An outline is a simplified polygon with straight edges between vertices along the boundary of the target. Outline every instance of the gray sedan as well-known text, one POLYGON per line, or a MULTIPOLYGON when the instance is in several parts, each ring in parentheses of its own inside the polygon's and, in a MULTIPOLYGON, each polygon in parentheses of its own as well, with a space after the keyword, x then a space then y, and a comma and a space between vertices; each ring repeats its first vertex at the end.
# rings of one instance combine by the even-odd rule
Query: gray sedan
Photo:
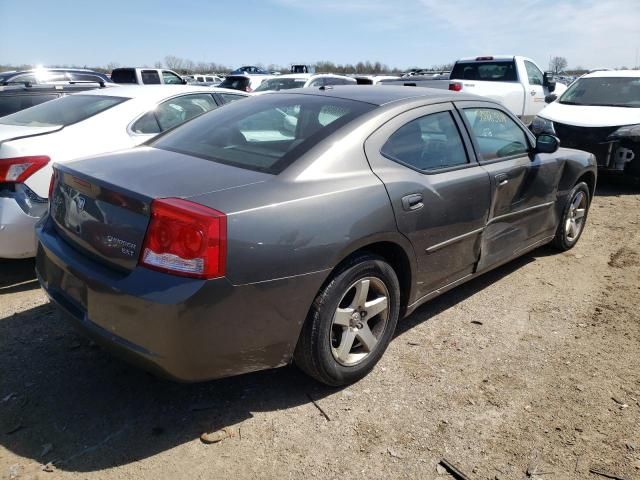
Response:
POLYGON ((590 153, 558 148, 558 138, 547 135, 534 136, 501 105, 481 98, 422 88, 349 86, 269 93, 204 114, 141 147, 56 166, 48 215, 38 226, 37 274, 44 289, 69 319, 104 346, 145 367, 178 380, 198 381, 294 363, 321 382, 335 386, 359 380, 375 366, 390 342, 398 321, 435 296, 546 243, 565 251, 575 245, 583 231, 596 181, 596 162, 590 153))

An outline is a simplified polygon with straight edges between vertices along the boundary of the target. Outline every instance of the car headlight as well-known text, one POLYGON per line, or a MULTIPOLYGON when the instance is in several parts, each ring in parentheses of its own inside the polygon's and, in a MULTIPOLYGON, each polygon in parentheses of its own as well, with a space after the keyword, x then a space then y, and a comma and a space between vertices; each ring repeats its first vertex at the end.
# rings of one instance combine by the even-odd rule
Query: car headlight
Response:
POLYGON ((530 129, 535 135, 539 135, 543 133, 549 134, 556 135, 556 134, 553 122, 549 120, 539 116, 535 116, 529 127, 530 129))
POLYGON ((634 125, 629 125, 621 127, 616 130, 610 134, 607 138, 608 141, 629 140, 636 142, 640 142, 640 124, 636 124, 634 125))

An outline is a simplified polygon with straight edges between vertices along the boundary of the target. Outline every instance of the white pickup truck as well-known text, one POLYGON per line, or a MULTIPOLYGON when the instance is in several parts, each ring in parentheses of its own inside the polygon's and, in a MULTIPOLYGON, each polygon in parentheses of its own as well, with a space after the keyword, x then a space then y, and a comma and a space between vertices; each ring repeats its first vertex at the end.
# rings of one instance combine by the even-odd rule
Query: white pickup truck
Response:
POLYGON ((558 97, 567 87, 561 84, 556 85, 551 72, 543 72, 533 60, 519 56, 483 56, 461 59, 456 61, 448 80, 424 80, 414 77, 392 82, 385 82, 386 85, 399 84, 444 89, 487 97, 503 104, 526 123, 530 123, 534 116, 545 107, 546 102, 555 100, 554 92, 558 97))

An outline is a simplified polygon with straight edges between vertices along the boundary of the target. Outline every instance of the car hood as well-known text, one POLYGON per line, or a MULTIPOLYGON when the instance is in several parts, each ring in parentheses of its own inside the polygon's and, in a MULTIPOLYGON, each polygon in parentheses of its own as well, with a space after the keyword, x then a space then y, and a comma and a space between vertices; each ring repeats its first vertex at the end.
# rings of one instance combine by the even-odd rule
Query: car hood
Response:
POLYGON ((555 102, 550 104, 541 111, 539 116, 554 122, 576 126, 587 127, 610 127, 635 124, 640 123, 640 108, 590 106, 568 105, 555 102))
POLYGON ((65 164, 71 169, 90 178, 151 198, 176 197, 187 198, 248 185, 260 183, 272 177, 268 174, 231 166, 200 158, 160 149, 144 146, 131 149, 76 160, 65 164))
POLYGON ((29 126, 11 125, 1 124, 0 122, 0 143, 12 140, 46 134, 61 130, 64 126, 51 126, 43 127, 29 126))

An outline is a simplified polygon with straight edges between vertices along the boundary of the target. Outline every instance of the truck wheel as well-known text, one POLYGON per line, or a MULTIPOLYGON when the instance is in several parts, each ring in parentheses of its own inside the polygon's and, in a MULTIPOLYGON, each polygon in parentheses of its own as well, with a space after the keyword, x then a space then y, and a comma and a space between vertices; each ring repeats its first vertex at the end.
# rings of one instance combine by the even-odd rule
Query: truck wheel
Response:
POLYGON ((578 182, 568 196, 567 202, 564 208, 561 220, 552 243, 558 250, 565 251, 571 249, 578 241, 584 229, 590 204, 590 192, 586 182, 578 182))
POLYGON ((361 379, 369 373, 382 356, 392 337, 398 320, 400 303, 400 289, 398 280, 393 268, 380 257, 371 255, 360 255, 352 259, 339 270, 321 290, 314 301, 301 333, 294 355, 295 364, 306 373, 321 382, 333 386, 345 385, 361 379))

